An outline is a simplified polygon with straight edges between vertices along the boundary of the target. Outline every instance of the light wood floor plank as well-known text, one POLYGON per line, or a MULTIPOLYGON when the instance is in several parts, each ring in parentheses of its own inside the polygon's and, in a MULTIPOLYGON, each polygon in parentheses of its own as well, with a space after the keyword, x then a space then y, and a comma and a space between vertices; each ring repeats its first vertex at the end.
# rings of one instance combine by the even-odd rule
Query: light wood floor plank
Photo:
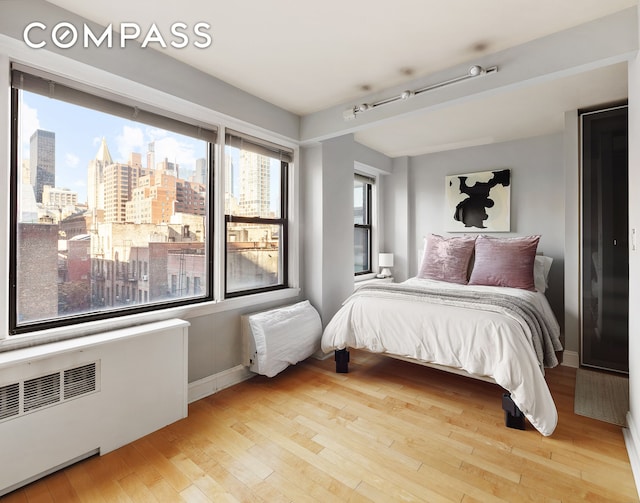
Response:
POLYGON ((71 485, 64 471, 60 471, 48 477, 45 482, 54 502, 59 503, 74 503, 80 501, 79 496, 71 485))
POLYGON ((228 490, 216 480, 209 475, 207 473, 193 482, 212 502, 219 503, 237 503, 240 501, 231 494, 230 494, 228 490))
POLYGON ((333 359, 305 361, 270 379, 261 375, 191 404, 186 418, 104 456, 91 458, 2 497, 2 503, 131 501, 136 502, 302 502, 437 502, 448 503, 499 502, 562 503, 583 501, 620 503, 639 501, 620 427, 573 414, 576 369, 561 367, 547 371, 547 379, 559 413, 559 426, 551 437, 543 437, 528 424, 525 431, 505 429, 500 387, 389 358, 353 351, 349 374, 335 374, 333 359))
POLYGON ((135 472, 122 478, 118 482, 124 492, 129 495, 130 499, 135 502, 148 503, 156 503, 158 501, 148 487, 135 472))

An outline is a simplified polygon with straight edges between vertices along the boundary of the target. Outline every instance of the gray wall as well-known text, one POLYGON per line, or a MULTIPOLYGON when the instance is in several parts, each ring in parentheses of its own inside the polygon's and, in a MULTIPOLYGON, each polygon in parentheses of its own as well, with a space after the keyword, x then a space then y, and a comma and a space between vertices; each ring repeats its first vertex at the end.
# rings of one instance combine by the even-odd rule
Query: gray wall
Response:
POLYGON ((402 222, 406 222, 406 201, 402 210, 403 200, 406 196, 406 165, 403 175, 395 177, 389 175, 396 167, 396 161, 354 141, 353 135, 348 134, 300 149, 300 191, 303 250, 301 258, 303 294, 319 312, 325 326, 353 290, 354 280, 353 183, 354 170, 364 167, 379 174, 377 187, 379 191, 384 213, 379 216, 378 237, 380 248, 398 253, 399 246, 407 232, 406 223, 398 226, 389 223, 398 214, 402 222), (399 227, 399 234, 394 230, 399 227))
POLYGON ((382 217, 385 232, 383 237, 382 248, 387 251, 394 253, 394 265, 393 269, 394 281, 400 282, 409 278, 411 250, 413 241, 409 216, 409 169, 410 157, 403 156, 393 159, 392 176, 384 176, 384 197, 382 198, 384 210, 382 217))
MULTIPOLYGON (((540 234, 541 238, 538 250, 554 259, 549 278, 550 285, 547 295, 559 322, 563 324, 564 312, 564 174, 563 134, 552 135, 420 156, 410 159, 409 174, 409 219, 411 227, 409 253, 409 276, 416 275, 420 258, 417 253, 423 246, 423 237, 430 233, 449 235, 445 231, 445 176, 456 174, 507 168, 511 170, 511 233, 496 233, 497 236, 516 236, 540 234)), ((567 341, 567 349, 577 350, 577 341, 567 341)))

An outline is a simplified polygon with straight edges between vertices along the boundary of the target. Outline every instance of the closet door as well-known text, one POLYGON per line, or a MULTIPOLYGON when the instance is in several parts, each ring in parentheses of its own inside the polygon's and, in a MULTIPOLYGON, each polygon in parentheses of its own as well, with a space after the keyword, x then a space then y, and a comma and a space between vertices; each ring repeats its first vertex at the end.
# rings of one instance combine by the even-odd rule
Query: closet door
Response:
POLYGON ((582 302, 581 365, 587 366, 628 373, 628 144, 628 132, 627 105, 605 110, 581 114, 582 136, 582 302))

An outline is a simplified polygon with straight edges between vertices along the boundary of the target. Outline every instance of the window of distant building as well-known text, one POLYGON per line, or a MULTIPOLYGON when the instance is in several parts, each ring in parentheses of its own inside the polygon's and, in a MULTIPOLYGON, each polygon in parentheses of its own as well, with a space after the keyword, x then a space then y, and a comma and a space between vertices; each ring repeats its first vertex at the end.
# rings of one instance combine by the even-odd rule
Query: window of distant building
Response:
POLYGON ((287 287, 288 225, 287 189, 288 171, 293 153, 290 149, 227 129, 225 141, 224 191, 225 203, 225 297, 231 297, 287 287))
MULTIPOLYGON (((10 333, 17 333, 121 315, 213 300, 212 233, 212 178, 217 129, 209 125, 128 103, 123 99, 58 81, 34 70, 14 66, 12 73, 12 156, 11 212, 12 238, 10 245, 10 333), (190 277, 198 278, 197 289, 190 286, 190 277)), ((286 229, 278 212, 271 237, 286 229)))
POLYGON ((375 179, 357 174, 354 178, 354 271, 355 275, 367 274, 372 272, 372 189, 375 179))

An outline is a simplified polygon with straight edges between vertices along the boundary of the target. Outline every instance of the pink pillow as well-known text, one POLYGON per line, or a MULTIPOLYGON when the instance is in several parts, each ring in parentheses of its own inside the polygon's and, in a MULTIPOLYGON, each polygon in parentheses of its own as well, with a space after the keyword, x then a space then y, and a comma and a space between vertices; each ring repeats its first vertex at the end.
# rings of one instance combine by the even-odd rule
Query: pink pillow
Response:
POLYGON ((475 260, 469 283, 471 285, 483 285, 509 287, 530 290, 535 290, 534 275, 534 263, 540 235, 532 236, 513 238, 494 238, 486 236, 479 236, 475 244, 475 260))
POLYGON ((426 244, 422 262, 418 276, 420 278, 439 280, 453 283, 466 284, 468 280, 468 272, 470 259, 473 253, 476 236, 467 236, 446 238, 431 233, 426 239, 426 244))

